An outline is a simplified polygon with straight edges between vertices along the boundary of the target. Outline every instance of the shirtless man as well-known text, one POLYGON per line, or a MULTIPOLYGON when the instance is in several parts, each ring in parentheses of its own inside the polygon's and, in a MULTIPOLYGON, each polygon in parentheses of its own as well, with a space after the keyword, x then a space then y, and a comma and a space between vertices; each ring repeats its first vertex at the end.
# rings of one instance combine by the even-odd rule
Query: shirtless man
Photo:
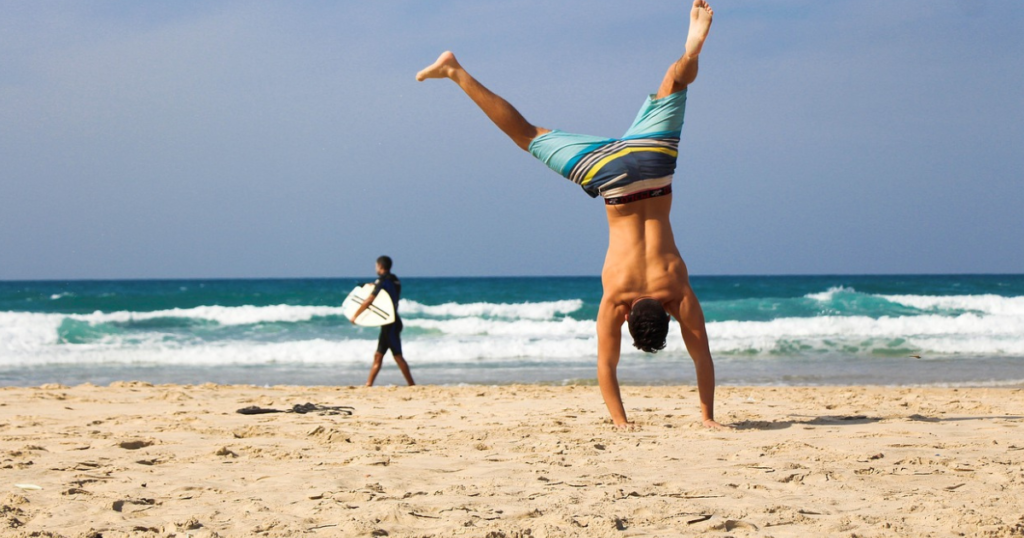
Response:
POLYGON ((670 315, 678 319, 685 345, 695 364, 703 424, 708 427, 722 427, 714 419, 715 374, 702 310, 689 283, 687 269, 675 243, 669 218, 672 200, 671 187, 688 86, 697 78, 698 58, 712 22, 713 11, 705 0, 694 0, 690 15, 690 24, 683 56, 670 65, 656 94, 649 97, 631 127, 622 138, 612 139, 551 130, 530 124, 512 105, 480 84, 459 63, 451 52, 443 52, 437 61, 415 75, 420 82, 431 77, 452 79, 514 143, 578 185, 592 197, 604 196, 609 227, 609 246, 602 274, 603 294, 597 320, 598 344, 598 378, 602 395, 616 427, 630 428, 622 401, 617 376, 623 321, 627 322, 636 347, 651 353, 664 348, 670 315))

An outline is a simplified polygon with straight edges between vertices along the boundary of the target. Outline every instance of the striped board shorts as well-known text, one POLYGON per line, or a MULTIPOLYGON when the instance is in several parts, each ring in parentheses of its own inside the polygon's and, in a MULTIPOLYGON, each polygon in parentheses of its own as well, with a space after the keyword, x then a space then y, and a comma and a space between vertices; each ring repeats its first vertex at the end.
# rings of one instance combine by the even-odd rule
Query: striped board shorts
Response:
POLYGON ((608 201, 619 200, 613 203, 624 203, 646 198, 632 196, 647 191, 668 195, 678 155, 679 138, 685 113, 686 89, 660 99, 648 96, 632 125, 621 138, 605 138, 554 130, 536 137, 529 145, 529 152, 552 169, 580 186, 592 197, 602 196, 608 201))

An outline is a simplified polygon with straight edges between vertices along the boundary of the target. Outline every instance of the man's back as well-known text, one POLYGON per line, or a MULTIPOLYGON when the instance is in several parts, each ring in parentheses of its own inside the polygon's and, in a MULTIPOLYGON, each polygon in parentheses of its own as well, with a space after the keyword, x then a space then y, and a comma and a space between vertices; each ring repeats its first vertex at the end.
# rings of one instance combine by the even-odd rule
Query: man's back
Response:
POLYGON ((604 302, 627 309, 634 300, 642 296, 654 298, 668 307, 678 304, 688 280, 686 269, 675 243, 669 219, 672 197, 668 195, 623 205, 608 205, 606 209, 609 226, 609 245, 602 273, 602 281, 604 289, 604 302))

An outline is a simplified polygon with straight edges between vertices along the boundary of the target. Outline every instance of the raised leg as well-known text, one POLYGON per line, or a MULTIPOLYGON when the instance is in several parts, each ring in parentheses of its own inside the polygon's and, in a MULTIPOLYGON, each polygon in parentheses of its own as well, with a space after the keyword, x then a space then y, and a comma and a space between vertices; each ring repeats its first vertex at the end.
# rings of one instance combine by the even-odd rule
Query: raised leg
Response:
POLYGON ((706 0, 694 0, 690 15, 690 22, 686 44, 686 49, 682 57, 671 65, 668 69, 656 95, 657 98, 662 98, 684 89, 695 80, 698 70, 698 58, 711 26, 713 15, 713 11, 706 0))
POLYGON ((431 78, 448 78, 456 82, 465 93, 471 98, 493 123, 514 141, 522 150, 528 150, 530 142, 537 136, 550 130, 535 126, 527 121, 511 104, 482 85, 463 68, 450 51, 446 51, 432 64, 417 73, 416 80, 421 81, 431 78))

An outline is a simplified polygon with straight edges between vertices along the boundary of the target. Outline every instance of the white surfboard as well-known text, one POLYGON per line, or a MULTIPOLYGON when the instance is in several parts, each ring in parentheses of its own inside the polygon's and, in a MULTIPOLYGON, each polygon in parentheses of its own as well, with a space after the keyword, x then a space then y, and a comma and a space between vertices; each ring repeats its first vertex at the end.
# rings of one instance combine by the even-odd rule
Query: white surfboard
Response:
MULTIPOLYGON (((396 319, 393 303, 387 290, 381 289, 369 307, 355 320, 355 324, 362 326, 375 327, 393 323, 396 319)), ((373 283, 355 287, 343 302, 342 307, 344 315, 349 318, 354 314, 362 304, 373 292, 374 286, 373 283)))

